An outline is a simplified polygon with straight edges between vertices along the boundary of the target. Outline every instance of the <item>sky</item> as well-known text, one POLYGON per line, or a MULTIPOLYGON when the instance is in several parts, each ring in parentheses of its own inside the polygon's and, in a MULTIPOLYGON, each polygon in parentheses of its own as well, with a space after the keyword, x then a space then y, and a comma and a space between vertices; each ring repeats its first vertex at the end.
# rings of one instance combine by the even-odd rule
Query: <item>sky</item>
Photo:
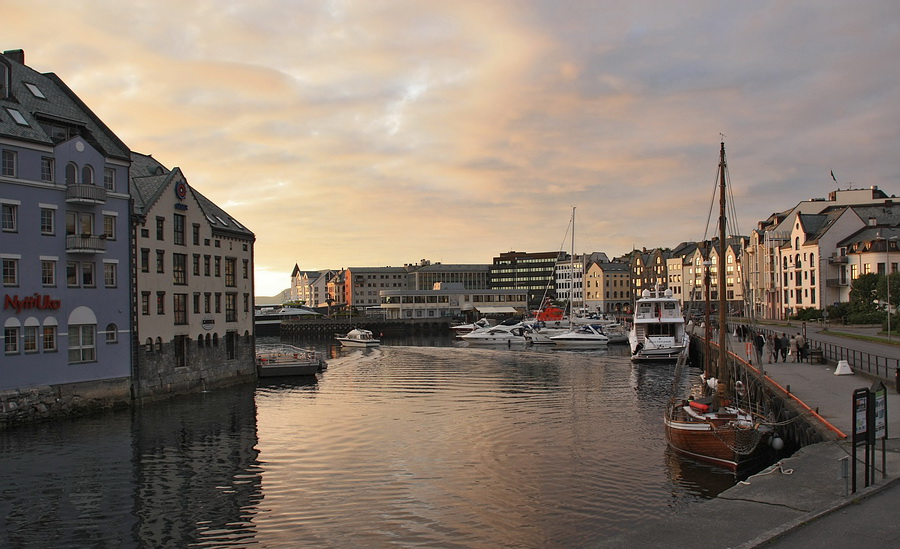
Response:
POLYGON ((900 3, 895 0, 724 1, 554 0, 31 0, 4 4, 0 49, 24 49, 26 64, 41 72, 56 72, 133 151, 152 155, 169 168, 180 167, 190 184, 255 233, 255 294, 268 297, 288 288, 295 264, 302 270, 404 265, 421 261, 488 264, 503 251, 569 251, 571 210, 576 207, 575 251, 621 256, 635 248, 671 247, 704 238, 716 177, 720 141, 724 138, 738 227, 746 235, 768 216, 837 189, 878 187, 892 196, 900 192, 900 3))

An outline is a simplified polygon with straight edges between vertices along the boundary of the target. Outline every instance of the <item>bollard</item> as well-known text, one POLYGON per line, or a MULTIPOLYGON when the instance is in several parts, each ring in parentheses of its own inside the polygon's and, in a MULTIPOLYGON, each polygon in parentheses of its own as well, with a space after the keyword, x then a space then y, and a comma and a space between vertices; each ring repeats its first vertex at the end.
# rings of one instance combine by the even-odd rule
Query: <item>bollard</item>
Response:
POLYGON ((898 366, 895 370, 895 391, 900 394, 900 366, 898 366))
POLYGON ((844 497, 848 497, 849 493, 849 456, 845 456, 838 459, 839 463, 838 479, 843 479, 845 484, 844 493, 844 497))

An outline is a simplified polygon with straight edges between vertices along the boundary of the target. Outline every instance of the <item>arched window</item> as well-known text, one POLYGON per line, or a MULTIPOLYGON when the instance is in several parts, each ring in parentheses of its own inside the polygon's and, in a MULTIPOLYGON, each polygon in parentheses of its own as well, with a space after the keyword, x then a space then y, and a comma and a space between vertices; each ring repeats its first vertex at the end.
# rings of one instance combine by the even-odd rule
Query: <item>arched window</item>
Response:
POLYGON ((93 168, 89 165, 85 165, 82 169, 82 175, 81 180, 82 184, 94 184, 94 179, 93 168))
POLYGON ((795 250, 799 250, 800 245, 799 242, 799 237, 795 237, 795 250))
POLYGON ((157 352, 162 352, 162 341, 161 337, 158 336, 156 339, 156 348, 157 352))
POLYGON ((152 338, 148 337, 145 344, 145 349, 148 354, 151 354, 153 351, 153 343, 152 338))
POLYGON ((202 348, 204 345, 204 338, 203 334, 200 334, 198 337, 197 341, 198 343, 198 347, 202 348))
POLYGON ((106 343, 108 344, 113 343, 117 343, 117 326, 113 323, 109 323, 106 328, 106 343))
POLYGON ((66 185, 74 185, 78 183, 78 168, 76 164, 70 162, 66 165, 65 172, 65 179, 66 185))
POLYGON ((800 254, 796 254, 795 257, 795 267, 796 269, 800 269, 802 265, 800 254))
POLYGON ((785 257, 783 257, 783 269, 787 270, 788 266, 788 259, 785 255, 785 257))
POLYGON ((219 341, 218 334, 216 333, 213 334, 212 343, 214 347, 217 347, 219 345, 219 341))

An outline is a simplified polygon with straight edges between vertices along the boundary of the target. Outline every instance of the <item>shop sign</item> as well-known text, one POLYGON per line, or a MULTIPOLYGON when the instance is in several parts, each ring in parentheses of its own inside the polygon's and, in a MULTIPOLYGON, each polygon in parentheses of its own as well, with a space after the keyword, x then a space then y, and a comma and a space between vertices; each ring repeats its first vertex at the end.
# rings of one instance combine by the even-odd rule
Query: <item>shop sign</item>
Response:
POLYGON ((31 296, 21 298, 17 295, 6 294, 4 301, 4 310, 14 309, 17 314, 24 310, 29 310, 33 309, 42 310, 58 310, 61 306, 61 301, 57 299, 53 299, 50 295, 36 293, 31 296))

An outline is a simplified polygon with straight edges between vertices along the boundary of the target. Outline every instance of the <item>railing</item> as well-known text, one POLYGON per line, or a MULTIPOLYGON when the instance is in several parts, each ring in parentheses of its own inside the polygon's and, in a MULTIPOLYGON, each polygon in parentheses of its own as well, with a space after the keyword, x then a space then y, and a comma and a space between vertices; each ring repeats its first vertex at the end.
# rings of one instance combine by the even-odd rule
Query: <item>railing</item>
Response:
POLYGON ((848 256, 834 256, 828 258, 828 261, 833 264, 844 264, 848 263, 848 256))
POLYGON ((886 357, 848 348, 838 345, 809 338, 808 343, 811 348, 817 348, 821 349, 826 360, 837 362, 841 360, 846 360, 853 370, 862 370, 876 377, 888 380, 893 380, 900 365, 900 358, 886 357))
POLYGON ((848 281, 846 279, 838 278, 830 278, 826 280, 826 287, 842 287, 848 285, 848 281))
POLYGON ((73 203, 80 203, 103 204, 106 202, 107 192, 105 188, 97 185, 74 184, 67 186, 66 193, 66 202, 73 203))
POLYGON ((105 253, 107 245, 106 238, 99 235, 77 235, 71 234, 66 236, 66 251, 69 253, 85 253, 89 254, 100 253, 105 253))

